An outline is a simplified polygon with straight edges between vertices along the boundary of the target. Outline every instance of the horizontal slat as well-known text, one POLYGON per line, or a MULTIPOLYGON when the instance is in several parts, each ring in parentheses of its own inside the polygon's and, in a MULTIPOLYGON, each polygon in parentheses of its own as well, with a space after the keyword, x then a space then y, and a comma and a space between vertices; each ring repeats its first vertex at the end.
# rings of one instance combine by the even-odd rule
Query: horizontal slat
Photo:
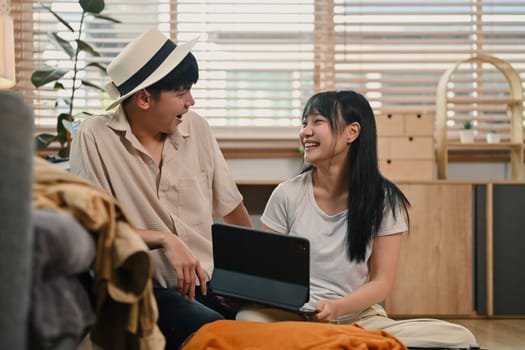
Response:
POLYGON ((505 98, 483 97, 477 98, 459 97, 457 98, 448 98, 447 101, 448 103, 457 104, 488 104, 492 105, 505 104, 509 105, 523 102, 520 100, 505 98))

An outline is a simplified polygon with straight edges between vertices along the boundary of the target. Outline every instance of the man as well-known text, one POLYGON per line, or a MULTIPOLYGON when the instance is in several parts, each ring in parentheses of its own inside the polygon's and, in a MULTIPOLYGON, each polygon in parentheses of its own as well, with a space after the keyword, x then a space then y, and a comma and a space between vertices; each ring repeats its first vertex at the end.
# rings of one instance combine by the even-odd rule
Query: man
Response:
POLYGON ((128 45, 108 66, 108 74, 119 96, 107 109, 120 105, 112 117, 94 117, 84 120, 73 138, 70 156, 72 172, 88 179, 114 195, 152 252, 155 295, 159 311, 159 326, 166 339, 168 349, 178 348, 185 338, 205 323, 232 316, 216 296, 206 290, 213 268, 211 234, 211 225, 216 217, 232 224, 251 226, 251 222, 243 201, 222 154, 205 120, 188 109, 195 103, 190 88, 198 79, 198 64, 190 51, 197 39, 179 46, 155 29, 150 29, 128 45))

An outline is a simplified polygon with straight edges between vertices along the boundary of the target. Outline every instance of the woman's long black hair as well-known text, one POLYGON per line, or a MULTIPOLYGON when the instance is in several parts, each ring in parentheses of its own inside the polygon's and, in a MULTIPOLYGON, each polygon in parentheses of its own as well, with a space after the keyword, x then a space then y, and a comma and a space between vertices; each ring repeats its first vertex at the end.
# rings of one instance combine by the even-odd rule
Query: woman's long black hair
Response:
MULTIPOLYGON (((303 121, 307 116, 319 114, 327 118, 334 133, 340 132, 341 128, 354 122, 358 122, 361 127, 359 136, 351 145, 348 154, 348 170, 347 174, 348 194, 347 206, 348 210, 347 221, 347 251, 350 261, 363 262, 365 258, 367 245, 377 234, 382 222, 385 210, 391 210, 394 217, 398 214, 397 208, 401 207, 409 222, 408 210, 410 203, 398 187, 381 174, 378 166, 377 149, 377 133, 374 114, 368 101, 360 93, 349 91, 329 91, 316 94, 309 99, 303 111, 303 121)), ((315 167, 306 165, 302 172, 311 170, 315 167)))

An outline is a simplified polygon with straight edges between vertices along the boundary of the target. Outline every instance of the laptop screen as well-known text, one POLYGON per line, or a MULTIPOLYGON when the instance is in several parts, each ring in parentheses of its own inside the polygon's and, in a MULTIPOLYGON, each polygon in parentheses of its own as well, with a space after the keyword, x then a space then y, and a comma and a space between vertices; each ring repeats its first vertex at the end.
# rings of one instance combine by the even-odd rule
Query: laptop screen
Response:
POLYGON ((212 232, 214 260, 215 268, 263 277, 284 282, 308 286, 309 282, 309 240, 300 237, 266 232, 233 225, 219 224, 213 224, 212 232))

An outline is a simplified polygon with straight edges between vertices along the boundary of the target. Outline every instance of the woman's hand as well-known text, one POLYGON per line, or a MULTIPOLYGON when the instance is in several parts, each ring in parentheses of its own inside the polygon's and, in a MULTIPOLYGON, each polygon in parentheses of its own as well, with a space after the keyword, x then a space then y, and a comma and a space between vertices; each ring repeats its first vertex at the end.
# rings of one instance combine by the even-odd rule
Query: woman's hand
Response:
POLYGON ((206 295, 206 275, 203 270, 199 261, 195 257, 183 241, 176 235, 169 233, 165 237, 163 246, 166 255, 177 273, 177 288, 182 296, 188 296, 190 302, 193 302, 195 298, 195 290, 197 279, 199 280, 202 295, 206 295))
POLYGON ((338 300, 322 300, 317 303, 316 309, 318 312, 314 315, 309 316, 309 320, 313 321, 324 322, 328 322, 333 320, 340 316, 339 311, 338 300))

